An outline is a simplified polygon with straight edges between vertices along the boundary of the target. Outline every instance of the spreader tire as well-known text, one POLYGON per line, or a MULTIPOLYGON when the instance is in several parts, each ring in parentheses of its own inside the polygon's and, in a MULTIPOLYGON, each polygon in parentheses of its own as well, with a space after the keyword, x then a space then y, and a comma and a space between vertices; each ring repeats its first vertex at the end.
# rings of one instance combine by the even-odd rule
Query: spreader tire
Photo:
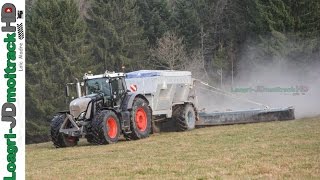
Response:
POLYGON ((66 114, 58 114, 54 116, 51 122, 51 129, 50 131, 51 135, 51 139, 53 143, 56 148, 67 147, 71 147, 77 145, 77 143, 79 139, 76 137, 70 136, 59 132, 60 129, 63 123, 66 116, 64 115, 66 114))
POLYGON ((151 131, 151 111, 148 105, 147 101, 139 97, 137 97, 133 102, 133 104, 130 117, 130 123, 131 133, 127 134, 126 133, 126 138, 129 139, 135 140, 145 138, 149 136, 151 131))
POLYGON ((104 110, 100 112, 94 117, 94 118, 91 125, 92 125, 92 132, 90 140, 92 143, 101 145, 104 144, 110 144, 115 143, 118 141, 120 134, 120 125, 119 120, 117 116, 113 111, 109 110, 104 110))
POLYGON ((193 106, 189 104, 184 104, 186 105, 178 105, 174 107, 173 108, 173 118, 175 121, 177 126, 177 130, 180 131, 184 131, 191 130, 195 128, 196 115, 195 110, 193 106))

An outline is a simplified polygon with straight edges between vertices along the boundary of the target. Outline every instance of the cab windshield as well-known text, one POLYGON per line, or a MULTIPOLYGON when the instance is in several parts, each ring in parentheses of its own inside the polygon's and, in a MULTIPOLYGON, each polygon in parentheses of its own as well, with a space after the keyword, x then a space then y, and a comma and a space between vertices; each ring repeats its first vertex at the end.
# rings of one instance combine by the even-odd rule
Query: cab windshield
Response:
POLYGON ((102 93, 105 95, 103 96, 109 96, 111 95, 109 81, 107 78, 101 78, 97 79, 91 79, 86 81, 85 83, 87 95, 91 94, 95 94, 102 93))

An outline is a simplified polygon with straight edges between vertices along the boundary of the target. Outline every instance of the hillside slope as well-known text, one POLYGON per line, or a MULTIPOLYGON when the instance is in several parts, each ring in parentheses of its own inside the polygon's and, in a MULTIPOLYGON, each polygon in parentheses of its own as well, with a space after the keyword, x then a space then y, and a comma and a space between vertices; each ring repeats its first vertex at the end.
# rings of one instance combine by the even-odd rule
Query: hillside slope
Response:
POLYGON ((223 126, 197 129, 189 132, 155 134, 146 139, 135 141, 123 141, 113 145, 97 146, 89 145, 86 141, 81 141, 80 145, 73 148, 57 149, 50 143, 27 145, 26 150, 26 179, 113 179, 117 178, 124 179, 157 179, 180 178, 194 179, 199 178, 203 179, 240 177, 247 178, 298 178, 302 179, 309 178, 320 178, 320 117, 289 121, 223 126))

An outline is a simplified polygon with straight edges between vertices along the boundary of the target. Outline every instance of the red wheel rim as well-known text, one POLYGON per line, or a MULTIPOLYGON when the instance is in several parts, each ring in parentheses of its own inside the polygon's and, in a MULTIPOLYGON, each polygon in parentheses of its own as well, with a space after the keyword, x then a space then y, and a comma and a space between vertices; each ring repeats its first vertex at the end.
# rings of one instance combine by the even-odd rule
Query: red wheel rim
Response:
POLYGON ((136 112, 136 116, 135 120, 137 127, 140 131, 145 131, 147 127, 147 116, 145 110, 142 108, 138 108, 136 112))
POLYGON ((117 127, 117 123, 115 119, 112 117, 111 117, 107 119, 106 124, 108 128, 108 132, 107 133, 110 138, 115 138, 117 135, 117 131, 118 131, 117 127))
POLYGON ((67 136, 66 139, 66 141, 70 143, 74 143, 76 141, 76 137, 71 136, 67 136))

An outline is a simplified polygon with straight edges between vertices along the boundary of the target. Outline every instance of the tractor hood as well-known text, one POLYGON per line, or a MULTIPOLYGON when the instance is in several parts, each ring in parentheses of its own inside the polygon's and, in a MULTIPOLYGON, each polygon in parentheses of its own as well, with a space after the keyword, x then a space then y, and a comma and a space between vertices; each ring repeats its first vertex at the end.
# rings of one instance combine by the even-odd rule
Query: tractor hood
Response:
MULTIPOLYGON (((70 114, 76 118, 78 118, 81 113, 87 110, 88 105, 91 100, 91 98, 87 97, 79 97, 81 98, 74 99, 74 100, 70 102, 70 114)), ((90 110, 90 106, 88 109, 90 110)))
POLYGON ((75 99, 74 100, 70 102, 70 114, 74 116, 76 118, 78 118, 81 113, 87 111, 85 110, 89 110, 86 112, 86 118, 89 119, 91 114, 91 109, 92 103, 89 102, 95 102, 102 99, 103 97, 103 95, 99 94, 91 94, 86 96, 85 96, 75 99))

